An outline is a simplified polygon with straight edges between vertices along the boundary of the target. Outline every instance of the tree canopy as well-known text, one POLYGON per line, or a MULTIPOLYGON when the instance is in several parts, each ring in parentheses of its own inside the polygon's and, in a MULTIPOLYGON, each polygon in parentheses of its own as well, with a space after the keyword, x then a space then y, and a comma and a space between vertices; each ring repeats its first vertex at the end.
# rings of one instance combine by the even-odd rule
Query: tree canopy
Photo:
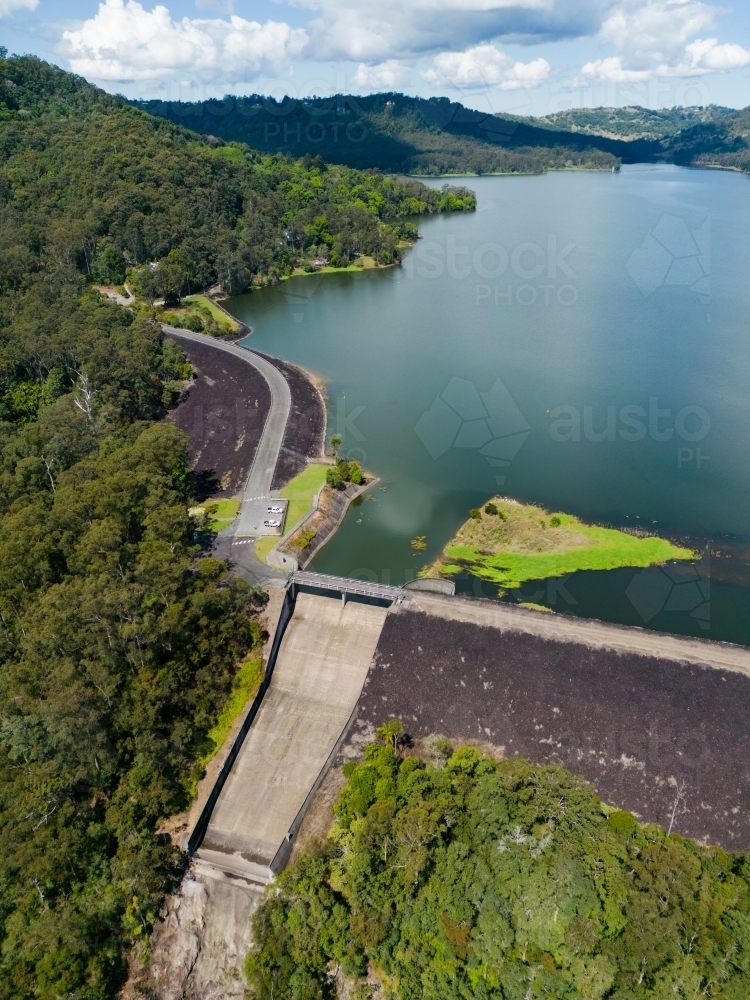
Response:
POLYGON ((310 252, 324 250, 332 263, 348 263, 358 252, 388 264, 399 258, 401 239, 417 234, 406 216, 475 207, 474 195, 465 189, 434 190, 414 181, 400 182, 377 172, 328 167, 320 158, 295 161, 286 156, 262 155, 245 146, 197 136, 181 127, 151 116, 73 76, 31 57, 0 59, 0 292, 20 288, 26 275, 43 269, 60 280, 76 272, 103 283, 122 283, 127 268, 157 262, 176 290, 199 289, 218 281, 229 293, 241 292, 255 281, 272 280, 290 272, 310 252))
POLYGON ((168 120, 229 141, 242 140, 264 151, 319 154, 331 162, 420 175, 504 173, 540 173, 546 170, 572 168, 609 169, 620 163, 667 161, 698 166, 712 164, 749 170, 748 111, 714 106, 651 110, 636 106, 621 108, 575 108, 538 118, 473 110, 445 97, 419 98, 395 92, 363 96, 343 95, 299 101, 259 95, 194 102, 152 100, 134 103, 139 107, 168 120))
POLYGON ((190 508, 191 477, 187 438, 164 418, 192 370, 180 347, 166 339, 152 309, 118 308, 91 286, 157 274, 163 294, 180 294, 218 281, 230 292, 275 279, 321 245, 329 255, 371 253, 384 263, 397 259, 402 239, 416 232, 408 214, 474 207, 473 194, 459 190, 440 192, 367 173, 255 153, 246 147, 204 140, 183 128, 155 119, 77 78, 31 57, 8 59, 0 54, 0 1000, 103 1000, 119 991, 133 946, 145 958, 151 927, 163 899, 183 870, 185 857, 160 830, 164 819, 187 808, 202 764, 214 748, 209 735, 238 685, 243 663, 263 638, 258 616, 267 596, 228 574, 226 564, 203 556, 190 508))
POLYGON ((348 781, 335 807, 337 821, 326 840, 313 843, 269 889, 253 919, 254 948, 246 962, 251 994, 259 1000, 320 1000, 345 995, 362 998, 374 995, 402 1000, 531 1000, 537 998, 596 1000, 663 1000, 676 997, 746 998, 750 993, 750 860, 639 824, 631 814, 606 808, 583 780, 556 766, 535 767, 519 758, 496 761, 469 747, 452 748, 440 738, 433 743, 433 761, 396 754, 393 721, 380 729, 382 744, 367 747, 363 762, 344 765, 348 781))

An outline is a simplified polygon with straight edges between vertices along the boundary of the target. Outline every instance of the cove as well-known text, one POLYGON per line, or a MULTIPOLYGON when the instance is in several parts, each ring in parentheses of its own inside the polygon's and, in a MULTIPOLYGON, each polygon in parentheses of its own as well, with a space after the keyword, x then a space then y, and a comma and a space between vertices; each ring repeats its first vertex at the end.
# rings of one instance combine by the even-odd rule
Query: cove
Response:
MULTIPOLYGON (((746 177, 733 173, 639 164, 611 173, 553 173, 541 176, 468 178, 478 197, 476 213, 418 219, 421 238, 396 269, 299 277, 229 301, 229 310, 255 330, 248 345, 296 363, 326 379, 330 432, 343 436, 343 452, 381 477, 381 487, 349 513, 339 532, 317 555, 313 569, 400 584, 436 558, 472 509, 498 493, 613 527, 648 530, 705 553, 698 564, 578 573, 562 580, 528 584, 504 598, 546 604, 557 611, 715 639, 750 643, 750 510, 750 327, 750 186, 746 177), (414 554, 409 542, 426 535, 427 551, 414 554)), ((498 588, 466 575, 458 578, 458 590, 494 598, 498 588)))

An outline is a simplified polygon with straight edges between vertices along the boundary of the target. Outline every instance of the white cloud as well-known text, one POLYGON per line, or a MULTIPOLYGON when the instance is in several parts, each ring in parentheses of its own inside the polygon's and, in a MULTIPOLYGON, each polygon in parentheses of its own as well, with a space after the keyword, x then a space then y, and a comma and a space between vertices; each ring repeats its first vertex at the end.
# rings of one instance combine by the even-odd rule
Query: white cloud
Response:
POLYGON ((596 81, 619 83, 643 82, 656 77, 694 77, 744 66, 750 64, 750 52, 737 43, 720 44, 717 38, 695 38, 697 34, 713 26, 717 8, 692 0, 624 0, 604 21, 598 36, 601 41, 613 45, 620 55, 595 60, 584 65, 577 83, 586 85, 596 81))
POLYGON ((641 82, 649 80, 652 74, 650 70, 640 71, 623 69, 621 57, 610 57, 603 59, 599 59, 588 63, 583 66, 581 72, 585 83, 594 80, 617 83, 634 82, 641 82))
POLYGON ((542 57, 527 63, 515 62, 491 44, 483 44, 460 52, 447 52, 437 55, 433 60, 433 66, 422 74, 425 81, 436 87, 449 83, 458 87, 487 86, 498 87, 502 90, 514 90, 538 86, 546 80, 550 71, 549 63, 542 57))
POLYGON ((645 60, 655 63, 670 63, 676 55, 681 55, 688 40, 714 23, 715 8, 699 2, 673 2, 669 0, 654 0, 644 3, 640 0, 631 0, 622 4, 608 16, 602 25, 599 36, 602 41, 610 43, 620 52, 626 53, 634 60, 645 60))
POLYGON ((62 46, 74 72, 89 78, 113 81, 153 79, 176 72, 189 72, 202 79, 218 80, 229 75, 255 73, 267 70, 277 72, 292 59, 299 55, 309 39, 304 29, 292 29, 287 23, 268 21, 264 24, 233 16, 229 19, 192 19, 172 20, 166 7, 159 5, 149 12, 136 0, 107 0, 100 4, 97 14, 77 30, 64 32, 62 46))
POLYGON ((722 71, 747 66, 750 62, 750 51, 735 43, 719 44, 717 38, 699 39, 685 47, 692 61, 693 70, 699 69, 703 71, 722 71))
POLYGON ((408 87, 410 83, 412 72, 411 67, 397 60, 389 60, 378 65, 369 66, 361 62, 351 82, 357 90, 379 91, 392 91, 408 87))
POLYGON ((16 10, 26 9, 32 11, 38 6, 39 0, 0 0, 0 17, 4 17, 9 15, 16 10))

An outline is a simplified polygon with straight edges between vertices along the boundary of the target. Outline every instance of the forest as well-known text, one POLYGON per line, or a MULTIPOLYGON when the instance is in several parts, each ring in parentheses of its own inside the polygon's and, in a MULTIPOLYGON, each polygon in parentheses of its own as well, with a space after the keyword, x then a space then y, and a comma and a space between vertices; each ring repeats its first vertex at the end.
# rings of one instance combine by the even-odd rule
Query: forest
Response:
POLYGON ((681 996, 745 1000, 750 994, 750 858, 705 847, 655 826, 641 826, 631 814, 605 806, 583 780, 554 765, 535 767, 520 758, 498 760, 438 737, 420 754, 403 750, 398 719, 379 728, 380 742, 366 748, 363 761, 344 765, 347 782, 335 806, 336 821, 325 840, 312 842, 267 892, 253 919, 254 946, 245 963, 252 996, 260 1000, 391 997, 395 1000, 532 1000, 538 998, 598 1000, 662 1000, 681 996))
POLYGON ((228 574, 226 564, 207 557, 190 512, 192 482, 187 437, 164 418, 192 371, 180 347, 166 339, 153 309, 123 309, 109 302, 95 287, 153 272, 177 294, 219 282, 228 292, 276 279, 315 246, 395 260, 413 214, 473 207, 473 195, 462 190, 428 191, 422 184, 254 152, 243 146, 210 143, 178 126, 156 119, 33 57, 0 58, 0 847, 0 999, 5 1000, 103 1000, 118 993, 130 963, 147 959, 150 931, 164 897, 184 871, 185 857, 160 830, 164 819, 188 807, 201 764, 215 748, 208 737, 249 654, 257 657, 264 634, 258 617, 267 596, 228 574))
POLYGON ((241 140, 258 149, 323 156, 327 161, 357 167, 376 167, 384 171, 420 175, 510 173, 542 173, 549 169, 610 169, 618 165, 621 148, 626 150, 628 144, 538 125, 535 120, 476 112, 446 98, 420 99, 393 92, 360 97, 346 96, 299 101, 286 98, 281 101, 258 95, 197 103, 153 101, 136 103, 142 110, 225 140, 241 140))
POLYGON ((447 98, 415 98, 395 92, 364 96, 343 95, 299 101, 287 98, 280 101, 261 95, 200 102, 154 101, 136 103, 146 111, 200 132, 231 140, 242 140, 259 149, 323 155, 327 160, 356 167, 375 166, 385 171, 424 175, 506 173, 540 173, 552 169, 610 169, 621 163, 664 161, 696 166, 715 165, 750 170, 749 109, 738 111, 717 106, 662 109, 655 111, 642 107, 574 109, 538 118, 475 111, 447 98))

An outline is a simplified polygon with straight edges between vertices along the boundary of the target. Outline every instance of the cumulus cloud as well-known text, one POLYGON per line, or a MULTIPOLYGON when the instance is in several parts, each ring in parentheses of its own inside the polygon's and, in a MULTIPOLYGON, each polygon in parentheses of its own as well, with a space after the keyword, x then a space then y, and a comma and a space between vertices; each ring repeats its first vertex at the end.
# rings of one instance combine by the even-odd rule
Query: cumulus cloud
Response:
POLYGON ((599 40, 611 44, 622 54, 589 62, 582 67, 579 83, 598 81, 620 83, 642 82, 657 77, 691 77, 750 65, 750 51, 735 43, 720 44, 717 38, 694 37, 713 26, 717 8, 692 0, 677 3, 670 0, 627 0, 610 13, 603 23, 599 35, 599 40))
POLYGON ((39 0, 0 0, 0 17, 8 16, 16 10, 26 9, 32 11, 38 6, 39 0))
POLYGON ((649 80, 652 74, 651 69, 642 71, 623 69, 621 57, 610 57, 603 59, 599 59, 588 63, 583 66, 581 72, 583 84, 594 80, 606 82, 618 83, 643 82, 649 80))
POLYGON ((688 40, 712 25, 715 17, 715 8, 700 2, 673 2, 669 0, 654 0, 644 3, 640 0, 629 0, 621 4, 604 20, 599 35, 602 41, 610 43, 619 51, 625 53, 634 60, 645 60, 655 63, 668 63, 683 52, 688 40))
POLYGON ((268 70, 277 72, 292 59, 299 56, 309 39, 304 29, 292 29, 288 24, 269 20, 264 24, 234 16, 228 19, 191 19, 173 20, 167 8, 158 4, 150 13, 136 0, 108 0, 100 5, 97 13, 77 30, 64 32, 62 45, 74 72, 90 78, 113 81, 124 81, 153 79, 176 72, 188 72, 201 78, 215 80, 230 74, 257 73, 268 70))
POLYGON ((379 91, 392 91, 404 88, 409 86, 412 72, 411 67, 397 60, 389 60, 378 65, 369 66, 361 62, 351 82, 357 90, 379 91))
POLYGON ((538 86, 546 80, 550 71, 549 63, 542 57, 526 63, 514 61, 490 43, 468 48, 465 52, 445 52, 434 57, 432 67, 422 73, 424 80, 435 86, 450 84, 461 87, 486 86, 498 87, 502 90, 514 90, 538 86))
POLYGON ((719 44, 716 38, 700 39, 686 46, 686 51, 691 61, 693 70, 703 71, 722 71, 747 66, 750 62, 750 51, 735 43, 719 44))

